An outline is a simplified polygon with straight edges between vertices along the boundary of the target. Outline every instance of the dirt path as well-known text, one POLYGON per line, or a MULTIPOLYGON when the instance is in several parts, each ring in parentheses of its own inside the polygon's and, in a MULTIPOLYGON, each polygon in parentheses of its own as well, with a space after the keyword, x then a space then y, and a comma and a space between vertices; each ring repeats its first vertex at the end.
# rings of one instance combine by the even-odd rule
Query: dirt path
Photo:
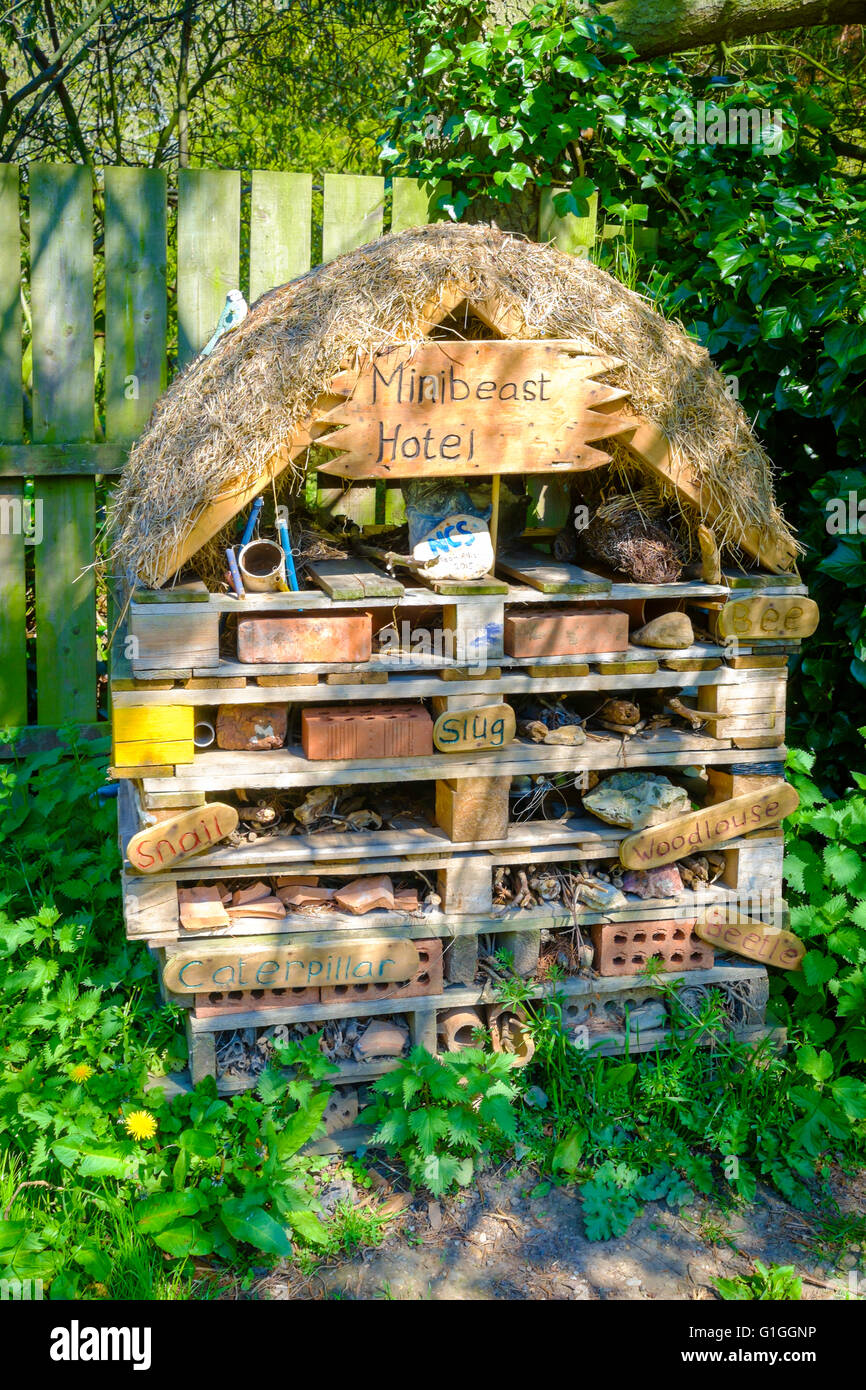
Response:
MULTIPOLYGON (((689 1300, 717 1298, 712 1278, 750 1274, 754 1257, 767 1264, 792 1265, 803 1281, 803 1300, 843 1298, 849 1293, 849 1269, 859 1270, 862 1292, 866 1293, 866 1252, 860 1243, 826 1242, 813 1216, 795 1211, 771 1191, 763 1190, 750 1208, 729 1211, 702 1199, 678 1214, 651 1203, 622 1239, 591 1243, 584 1235, 579 1198, 574 1188, 553 1189, 539 1198, 529 1197, 536 1176, 490 1176, 483 1178, 469 1193, 437 1203, 418 1198, 399 1216, 384 1243, 345 1262, 321 1268, 311 1280, 275 1275, 259 1297, 421 1300, 516 1300, 539 1299, 689 1300)), ((862 1177, 854 1182, 845 1179, 835 1196, 842 1211, 864 1214, 862 1177)))

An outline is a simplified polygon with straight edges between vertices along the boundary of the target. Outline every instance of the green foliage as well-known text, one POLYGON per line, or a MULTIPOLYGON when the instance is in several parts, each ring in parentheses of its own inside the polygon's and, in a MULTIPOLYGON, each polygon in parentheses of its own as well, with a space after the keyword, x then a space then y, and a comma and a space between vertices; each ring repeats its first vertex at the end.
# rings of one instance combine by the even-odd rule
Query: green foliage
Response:
POLYGON ((777 462, 779 498, 807 548, 803 572, 822 611, 821 627, 793 672, 802 711, 793 721, 800 740, 825 755, 822 776, 842 787, 847 759, 859 751, 854 714, 866 683, 866 610, 861 597, 866 570, 866 516, 846 532, 828 533, 828 504, 853 492, 866 500, 866 476, 856 463, 866 423, 866 181, 839 164, 837 123, 863 107, 853 80, 840 53, 818 76, 805 54, 794 75, 788 54, 765 44, 741 60, 726 53, 735 84, 723 90, 712 84, 713 55, 700 55, 682 66, 670 61, 638 62, 604 15, 546 0, 513 27, 479 27, 486 4, 440 0, 413 24, 417 68, 406 84, 386 153, 398 170, 451 185, 439 202, 448 215, 460 218, 477 199, 524 205, 523 231, 536 234, 530 183, 556 190, 556 212, 586 214, 595 193, 602 221, 626 227, 626 236, 602 242, 598 258, 656 300, 663 312, 677 316, 710 352, 777 462), (658 233, 658 251, 643 264, 634 262, 632 227, 646 218, 658 233), (762 139, 736 115, 742 110, 774 113, 762 139), (710 139, 694 138, 701 104, 710 139))
POLYGON ((404 1162, 411 1179, 437 1196, 471 1182, 480 1156, 485 1149, 514 1137, 516 1129, 514 1106, 516 1087, 510 1078, 513 1060, 503 1054, 488 1053, 474 1048, 435 1059, 423 1047, 415 1047, 399 1066, 374 1083, 375 1100, 360 1116, 360 1122, 376 1125, 376 1139, 404 1162))
POLYGON ((787 848, 785 866, 792 929, 807 945, 802 971, 772 978, 773 1007, 800 1043, 795 1053, 801 1081, 790 1093, 801 1112, 794 1135, 811 1152, 818 1152, 822 1144, 844 1138, 853 1127, 862 1134, 866 1111, 866 972, 866 863, 862 854, 866 838, 866 775, 853 773, 854 785, 840 798, 829 802, 811 779, 815 755, 795 750, 788 757, 788 776, 800 795, 800 808, 786 821, 787 848))
MULTIPOLYGON (((668 995, 677 1042, 668 1052, 657 1051, 634 1060, 593 1057, 575 1048, 562 1033, 562 999, 555 995, 541 1003, 523 1002, 537 1050, 528 1068, 519 1074, 524 1093, 518 1128, 517 1154, 535 1161, 556 1181, 578 1181, 587 1236, 594 1241, 624 1235, 647 1201, 663 1201, 675 1210, 703 1194, 727 1190, 733 1198, 751 1201, 759 1180, 769 1181, 792 1203, 803 1208, 811 1202, 808 1185, 822 1147, 800 1124, 801 1112, 792 1068, 766 1044, 753 1049, 732 1039, 720 1000, 709 996, 698 1017, 684 1012, 672 987, 658 984, 668 995)), ((838 1137, 850 1143, 850 1124, 838 1137)))
POLYGON ((802 1296, 802 1283, 792 1266, 765 1265, 756 1258, 753 1273, 747 1276, 739 1276, 732 1278, 718 1278, 713 1281, 722 1299, 726 1301, 799 1301, 802 1296))
POLYGON ((183 1065, 184 1045, 177 1035, 178 1010, 159 1004, 153 965, 142 947, 128 945, 122 933, 114 803, 99 802, 108 745, 78 744, 70 730, 68 747, 0 764, 0 858, 4 871, 0 896, 0 1157, 9 1176, 4 1206, 13 1206, 0 1228, 0 1269, 10 1277, 42 1278, 55 1297, 106 1296, 101 1290, 138 1289, 138 1296, 175 1296, 160 1251, 175 1259, 208 1255, 238 1260, 254 1250, 271 1259, 291 1254, 295 1241, 315 1249, 328 1243, 327 1227, 319 1220, 314 1178, 323 1160, 301 1156, 300 1149, 317 1133, 330 1089, 322 1083, 333 1068, 320 1052, 316 1036, 279 1049, 278 1061, 295 1072, 290 1080, 275 1069, 263 1073, 256 1091, 224 1101, 211 1080, 168 1104, 160 1088, 145 1090, 149 1077, 183 1065), (151 1138, 134 1138, 127 1123, 131 1114, 144 1111, 151 1138))

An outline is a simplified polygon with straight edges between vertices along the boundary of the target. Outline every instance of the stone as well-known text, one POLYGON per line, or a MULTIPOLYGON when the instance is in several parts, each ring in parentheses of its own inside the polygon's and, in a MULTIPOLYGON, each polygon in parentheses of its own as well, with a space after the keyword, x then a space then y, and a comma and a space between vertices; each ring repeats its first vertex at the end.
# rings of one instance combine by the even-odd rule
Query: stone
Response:
POLYGON ((274 703, 263 705, 221 705, 218 711, 216 725, 217 747, 224 750, 260 751, 284 746, 287 732, 288 704, 274 703))
POLYGON ((623 876, 622 885, 624 892, 635 895, 642 899, 675 898, 685 890, 680 872, 676 864, 667 866, 648 870, 627 871, 623 876))
POLYGON ((688 794, 663 775, 635 771, 616 773, 599 783, 594 790, 584 795, 583 804, 586 809, 606 823, 634 830, 664 823, 691 811, 691 805, 688 794))
POLYGON ((576 723, 566 725, 547 731, 544 736, 543 741, 544 745, 558 745, 577 746, 586 743, 586 734, 581 724, 576 723))
POLYGON ((393 910, 395 905, 393 885, 391 879, 386 875, 364 877, 356 879, 334 891, 334 898, 337 904, 346 911, 358 915, 374 910, 393 910))
POLYGON ((694 641, 694 631, 690 620, 685 613, 674 611, 653 619, 632 634, 632 645, 660 649, 677 649, 691 646, 694 641))
POLYGON ((366 1028, 355 1048, 355 1053, 359 1060, 366 1060, 377 1057, 401 1056, 407 1039, 407 1034, 393 1022, 373 1020, 366 1028))
POLYGON ((584 906, 595 910, 606 911, 627 906, 627 901, 624 894, 614 885, 596 878, 592 878, 587 882, 577 884, 575 888, 575 896, 584 906))
POLYGON ((645 1000, 626 1009, 629 1031, 639 1030, 644 1033, 664 1028, 667 1023, 667 1008, 662 1000, 645 1000))

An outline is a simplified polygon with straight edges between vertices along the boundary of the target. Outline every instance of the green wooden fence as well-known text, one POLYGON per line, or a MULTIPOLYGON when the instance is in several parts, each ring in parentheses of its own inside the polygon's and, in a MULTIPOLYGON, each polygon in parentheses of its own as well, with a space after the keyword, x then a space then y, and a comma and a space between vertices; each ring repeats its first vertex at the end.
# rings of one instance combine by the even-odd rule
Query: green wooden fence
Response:
MULTIPOLYGON (((115 167, 104 169, 103 242, 94 240, 94 197, 103 193, 83 166, 32 164, 23 201, 18 167, 0 165, 0 726, 27 728, 26 745, 50 743, 55 727, 71 720, 96 733, 97 709, 96 590, 92 566, 97 526, 96 480, 121 472, 129 445, 141 431, 168 378, 169 296, 176 295, 179 366, 189 363, 210 336, 230 289, 242 288, 251 299, 311 268, 314 183, 308 173, 254 171, 245 201, 239 171, 182 170, 176 191, 176 287, 168 284, 169 183, 162 171, 115 167), (26 480, 41 506, 41 543, 21 532, 26 480), (104 352, 104 438, 96 435, 94 398, 97 369, 104 352), (95 270, 105 287, 105 338, 94 334, 95 270), (249 247, 248 284, 240 284, 241 245, 249 247), (25 432, 25 385, 32 373, 31 418, 25 432), (24 355, 23 315, 29 315, 29 342, 24 355), (21 242, 22 216, 28 226, 28 242, 21 242)), ((328 261, 381 235, 429 221, 428 194, 414 181, 329 173, 324 178, 321 217, 322 260, 328 261)), ((540 207, 539 236, 574 254, 588 254, 597 234, 594 209, 588 218, 557 218, 547 196, 540 207)))

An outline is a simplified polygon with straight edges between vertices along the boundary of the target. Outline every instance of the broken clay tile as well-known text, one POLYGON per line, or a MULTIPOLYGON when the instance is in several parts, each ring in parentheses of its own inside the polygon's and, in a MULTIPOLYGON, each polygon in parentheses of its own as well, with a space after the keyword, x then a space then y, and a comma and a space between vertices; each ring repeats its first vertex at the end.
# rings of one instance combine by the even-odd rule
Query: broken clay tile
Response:
POLYGON ((359 915, 375 909, 393 910, 395 905, 394 889, 391 880, 386 874, 356 879, 336 890, 334 894, 335 900, 344 910, 359 915))
POLYGON ((285 916, 285 907, 278 897, 269 897, 264 899, 259 899, 242 904, 229 906, 227 911, 232 918, 265 916, 279 918, 285 916))
POLYGON ((278 889, 277 896, 286 907, 333 901, 334 891, 326 887, 312 885, 278 889))
POLYGON ((305 886, 316 886, 319 882, 319 875, 282 875, 275 878, 275 885, 277 889, 305 886))
POLYGON ((267 898, 271 896, 271 890, 268 884, 258 881, 250 886, 236 891, 232 894, 232 906, 240 906, 248 903, 267 898))

